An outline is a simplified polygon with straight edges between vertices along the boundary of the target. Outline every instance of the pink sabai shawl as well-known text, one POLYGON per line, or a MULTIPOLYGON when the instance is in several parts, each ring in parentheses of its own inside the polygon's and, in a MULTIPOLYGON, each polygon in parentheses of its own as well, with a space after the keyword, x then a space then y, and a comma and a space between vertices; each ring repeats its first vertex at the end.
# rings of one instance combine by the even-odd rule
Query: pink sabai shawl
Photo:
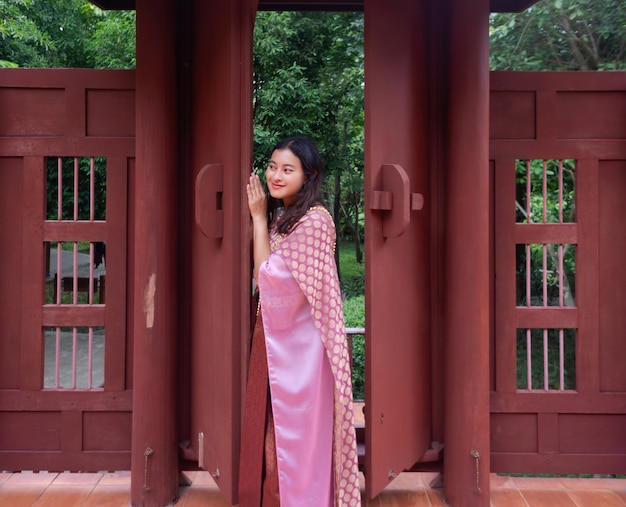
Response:
MULTIPOLYGON (((349 354, 347 346, 340 288, 334 256, 336 233, 332 217, 323 206, 315 206, 308 211, 288 235, 279 235, 274 228, 270 234, 271 251, 270 258, 262 270, 272 270, 279 275, 283 270, 294 279, 280 282, 285 286, 295 281, 306 298, 311 316, 306 318, 311 324, 313 336, 318 335, 327 359, 332 376, 327 373, 329 389, 333 391, 333 399, 326 402, 322 399, 319 404, 323 412, 325 406, 332 411, 332 420, 328 428, 332 433, 332 488, 335 507, 357 507, 361 504, 359 482, 357 447, 353 418, 353 403, 349 354)), ((263 273, 259 280, 264 324, 266 328, 266 341, 271 384, 273 353, 271 316, 265 314, 271 307, 264 302, 263 273)), ((272 391, 272 403, 275 410, 280 408, 281 400, 276 400, 272 391)), ((277 437, 282 429, 275 419, 277 437)), ((279 438, 277 438, 277 453, 280 459, 279 438)), ((303 467, 301 473, 307 473, 305 464, 297 464, 303 467)))

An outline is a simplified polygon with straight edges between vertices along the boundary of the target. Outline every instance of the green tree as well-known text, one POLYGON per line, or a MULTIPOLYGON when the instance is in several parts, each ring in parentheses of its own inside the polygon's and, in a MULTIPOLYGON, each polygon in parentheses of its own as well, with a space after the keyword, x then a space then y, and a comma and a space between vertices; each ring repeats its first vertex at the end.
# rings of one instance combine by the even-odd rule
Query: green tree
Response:
POLYGON ((30 17, 29 10, 34 0, 5 0, 0 3, 0 67, 34 66, 39 67, 45 64, 44 52, 54 47, 54 43, 50 37, 40 29, 30 17))
POLYGON ((490 18, 491 68, 495 70, 609 70, 626 69, 626 4, 621 0, 542 0, 522 13, 514 14, 492 14, 490 18))
POLYGON ((96 68, 134 68, 136 64, 136 20, 135 11, 106 11, 98 20, 95 30, 86 43, 87 47, 91 54, 96 68))
MULTIPOLYGON (((341 190, 344 180, 350 181, 346 175, 362 172, 363 164, 363 18, 361 14, 346 13, 259 12, 257 18, 254 43, 254 114, 255 169, 262 170, 265 166, 271 146, 284 136, 300 134, 309 136, 316 142, 325 158, 328 171, 325 190, 341 233, 341 223, 346 223, 349 230, 354 218, 346 215, 355 209, 351 206, 342 206, 341 190)), ((362 193, 360 187, 353 192, 362 193)))
POLYGON ((2 0, 0 4, 0 67, 13 67, 130 68, 135 66, 135 11, 103 11, 86 0, 2 0))

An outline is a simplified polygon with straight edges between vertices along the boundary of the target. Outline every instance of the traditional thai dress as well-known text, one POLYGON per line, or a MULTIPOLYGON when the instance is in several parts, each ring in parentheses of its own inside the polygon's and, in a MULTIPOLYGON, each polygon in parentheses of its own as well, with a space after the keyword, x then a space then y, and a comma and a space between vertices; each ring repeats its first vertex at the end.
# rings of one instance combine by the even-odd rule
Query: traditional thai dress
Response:
MULTIPOLYGON (((273 431, 265 431, 275 439, 276 463, 281 507, 329 507, 360 506, 357 448, 353 420, 351 372, 346 339, 340 290, 334 256, 336 234, 333 221, 326 209, 317 205, 308 211, 288 235, 279 235, 274 228, 270 234, 271 255, 260 267, 258 280, 267 363, 273 431)), ((244 504, 242 496, 242 507, 257 507, 244 504)))

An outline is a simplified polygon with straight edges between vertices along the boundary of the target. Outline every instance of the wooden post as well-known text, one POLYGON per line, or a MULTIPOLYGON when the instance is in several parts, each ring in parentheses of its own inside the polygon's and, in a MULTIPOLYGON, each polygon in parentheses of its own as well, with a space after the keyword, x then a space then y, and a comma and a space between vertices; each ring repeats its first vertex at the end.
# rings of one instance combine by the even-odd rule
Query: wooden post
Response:
POLYGON ((176 439, 176 357, 177 302, 176 253, 178 248, 176 232, 177 146, 176 78, 176 0, 137 0, 136 139, 135 231, 134 324, 134 361, 131 477, 131 505, 136 506, 161 506, 173 504, 178 492, 178 469, 176 439))
POLYGON ((445 332, 444 415, 444 492, 447 502, 455 507, 485 507, 489 505, 490 441, 489 436, 489 338, 491 317, 489 302, 489 219, 490 205, 488 151, 489 145, 489 43, 488 34, 489 0, 449 0, 448 18, 449 26, 449 80, 446 191, 445 332))

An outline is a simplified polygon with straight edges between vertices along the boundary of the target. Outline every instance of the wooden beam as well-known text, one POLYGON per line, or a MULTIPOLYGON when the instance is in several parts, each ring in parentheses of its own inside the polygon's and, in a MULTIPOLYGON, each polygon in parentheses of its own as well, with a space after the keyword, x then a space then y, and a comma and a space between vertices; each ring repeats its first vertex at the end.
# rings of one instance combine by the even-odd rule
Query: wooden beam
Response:
MULTIPOLYGON (((363 0, 299 0, 295 1, 285 0, 259 0, 258 10, 263 11, 346 11, 358 12, 363 10, 363 0)), ((539 0, 490 0, 490 12, 521 12, 534 4, 539 0)), ((135 10, 135 0, 90 0, 93 4, 105 10, 135 10)))

